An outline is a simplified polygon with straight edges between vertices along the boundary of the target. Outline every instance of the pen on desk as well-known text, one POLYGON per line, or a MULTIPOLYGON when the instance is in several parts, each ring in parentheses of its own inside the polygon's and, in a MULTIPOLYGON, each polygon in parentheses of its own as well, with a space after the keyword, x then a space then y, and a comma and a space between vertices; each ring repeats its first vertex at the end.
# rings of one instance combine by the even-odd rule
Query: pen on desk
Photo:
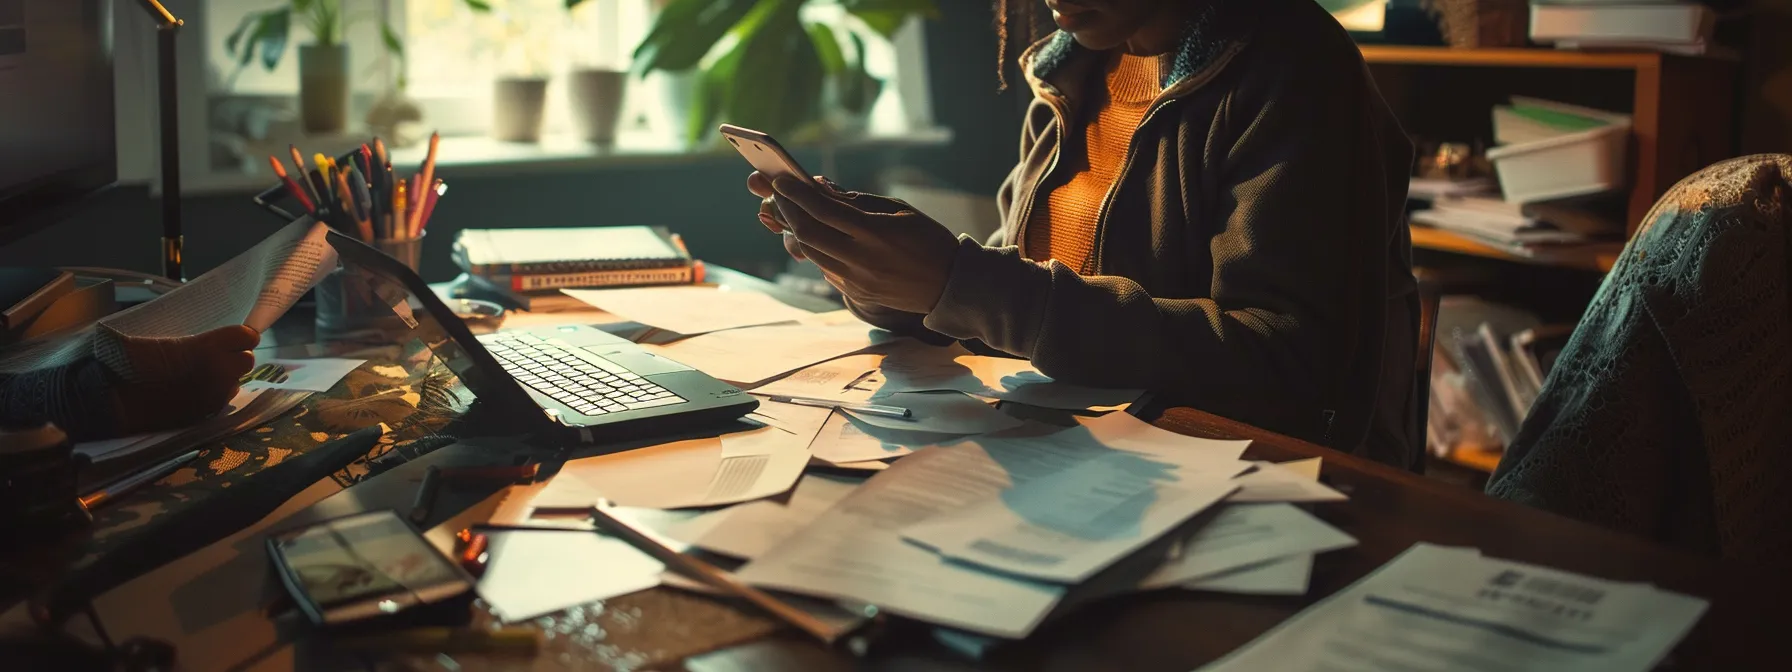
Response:
POLYGON ((162 478, 199 456, 202 450, 191 450, 166 461, 147 468, 135 474, 114 482, 106 487, 78 498, 79 505, 84 509, 92 511, 137 488, 162 478))
POLYGON ((421 526, 428 520, 440 487, 441 471, 438 466, 430 466, 427 470, 418 489, 414 503, 409 515, 410 520, 414 523, 421 526))
POLYGON ((269 162, 275 174, 282 182, 290 194, 311 214, 316 214, 316 206, 306 193, 285 169, 281 161, 276 156, 269 156, 269 162))
POLYGON ((338 648, 413 651, 435 653, 473 652, 492 653, 532 653, 538 650, 540 643, 540 633, 533 627, 508 627, 495 629, 422 627, 386 633, 334 638, 331 643, 338 648))
POLYGON ((772 401, 811 407, 829 408, 876 416, 903 419, 912 418, 912 412, 907 408, 885 405, 828 400, 774 395, 769 397, 772 401))
POLYGON ((490 540, 487 535, 468 529, 462 529, 456 536, 456 555, 460 565, 470 574, 476 577, 483 575, 488 558, 487 548, 490 540))
POLYGON ((608 502, 601 502, 589 510, 594 523, 607 534, 620 538, 634 547, 693 579, 700 580, 747 601, 788 623, 831 645, 840 633, 815 617, 738 580, 731 574, 695 557, 680 553, 655 540, 607 513, 608 502))

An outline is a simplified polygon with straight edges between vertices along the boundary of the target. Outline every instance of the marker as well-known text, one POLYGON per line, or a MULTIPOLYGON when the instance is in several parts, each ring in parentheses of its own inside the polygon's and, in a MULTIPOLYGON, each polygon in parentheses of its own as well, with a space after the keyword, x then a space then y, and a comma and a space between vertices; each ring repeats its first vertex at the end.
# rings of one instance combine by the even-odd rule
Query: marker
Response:
POLYGON ((310 171, 306 167, 305 161, 296 145, 289 145, 290 158, 298 172, 297 180, 303 185, 312 201, 320 208, 324 207, 325 202, 317 190, 317 186, 311 179, 310 171))
POLYGON ((288 173, 278 158, 270 155, 269 162, 275 174, 283 183, 290 194, 311 214, 316 214, 316 206, 304 190, 288 173))

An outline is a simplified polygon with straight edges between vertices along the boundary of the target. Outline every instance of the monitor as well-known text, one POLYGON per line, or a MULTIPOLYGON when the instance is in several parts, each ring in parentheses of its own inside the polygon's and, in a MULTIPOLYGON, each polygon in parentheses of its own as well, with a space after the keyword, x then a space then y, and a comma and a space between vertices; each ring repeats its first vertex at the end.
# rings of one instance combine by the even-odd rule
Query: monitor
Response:
POLYGON ((0 0, 0 244, 8 243, 61 219, 75 203, 115 183, 117 175, 111 12, 110 0, 0 0))

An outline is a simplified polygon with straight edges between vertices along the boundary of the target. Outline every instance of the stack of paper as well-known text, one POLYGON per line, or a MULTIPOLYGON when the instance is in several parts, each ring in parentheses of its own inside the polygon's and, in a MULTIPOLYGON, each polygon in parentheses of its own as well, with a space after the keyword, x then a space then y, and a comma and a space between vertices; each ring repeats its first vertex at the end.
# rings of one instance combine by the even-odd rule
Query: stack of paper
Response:
POLYGON ((807 311, 789 306, 763 293, 748 291, 734 291, 708 286, 663 286, 635 288, 590 290, 567 289, 562 292, 587 304, 631 321, 677 333, 691 336, 729 329, 797 321, 811 314, 807 311))
MULTIPOLYGON (((1056 605, 1066 589, 1245 487, 1232 477, 1260 466, 1237 460, 1247 442, 1196 439, 1159 430, 1123 413, 1112 413, 1066 430, 1034 424, 919 451, 869 480, 800 531, 771 548, 760 548, 739 575, 751 583, 794 592, 866 602, 895 613, 997 637, 1024 637, 1056 605)), ((1312 554, 1355 543, 1348 537, 1287 504, 1225 506, 1213 523, 1199 529, 1143 588, 1186 583, 1193 587, 1269 593, 1303 590, 1312 554)), ((1259 479, 1281 488, 1301 477, 1296 466, 1259 479)))
POLYGON ((1702 600, 1641 584, 1613 582, 1532 565, 1487 558, 1474 549, 1441 547, 1420 543, 1364 579, 1308 609, 1204 670, 1579 670, 1648 671, 1691 629, 1708 605, 1702 600))
POLYGON ((831 326, 799 325, 758 326, 704 334, 665 345, 645 345, 648 350, 697 369, 719 379, 747 387, 751 387, 790 372, 838 357, 865 350, 895 338, 861 323, 831 326))

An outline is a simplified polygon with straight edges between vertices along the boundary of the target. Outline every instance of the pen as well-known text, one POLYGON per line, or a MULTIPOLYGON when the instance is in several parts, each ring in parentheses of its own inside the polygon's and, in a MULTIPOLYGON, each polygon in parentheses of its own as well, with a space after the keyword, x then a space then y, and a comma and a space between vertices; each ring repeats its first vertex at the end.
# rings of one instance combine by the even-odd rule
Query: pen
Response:
POLYGON ((117 481, 102 489, 77 498, 79 505, 84 509, 92 511, 137 488, 165 477, 183 465, 200 455, 201 450, 191 450, 159 464, 154 465, 135 474, 117 481))
POLYGON ((630 545, 694 579, 703 581, 747 601, 794 626, 830 644, 841 634, 815 617, 738 580, 731 574, 695 557, 678 552, 609 515, 604 509, 613 506, 601 499, 598 504, 590 509, 591 518, 605 533, 622 539, 630 545))
POLYGON ((456 548, 459 562, 464 570, 476 577, 483 575, 488 558, 488 550, 489 539, 486 534, 475 532, 470 529, 463 529, 456 535, 457 541, 456 548))
POLYGON ((275 174, 283 183, 290 194, 311 214, 316 214, 316 207, 304 190, 288 173, 279 159, 270 155, 269 162, 275 174))
POLYGON ((371 196, 364 172, 357 167, 351 167, 352 179, 351 181, 355 196, 362 205, 360 214, 357 222, 357 226, 363 241, 371 243, 374 238, 372 226, 372 220, 375 216, 375 204, 371 196))
POLYGON ((311 180, 310 173, 301 154, 296 145, 289 145, 290 158, 298 172, 296 179, 303 185, 310 199, 320 208, 324 207, 325 202, 317 191, 316 186, 311 180))
POLYGON ((892 418, 905 419, 912 417, 912 412, 908 409, 900 407, 874 404, 815 399, 799 397, 777 396, 769 396, 772 401, 804 406, 835 409, 892 418))
POLYGON ((494 629, 423 627, 387 633, 337 638, 331 642, 339 648, 416 651, 436 653, 441 652, 532 653, 538 650, 540 643, 540 633, 533 627, 509 627, 494 629))
POLYGON ((421 527, 430 516, 434 501, 440 488, 441 470, 438 466, 430 466, 427 470, 418 489, 414 503, 409 515, 411 521, 421 527))
POLYGON ((393 239, 403 239, 406 232, 403 228, 405 219, 404 214, 407 210, 407 183, 401 180, 396 183, 393 195, 393 220, 389 237, 393 239))
POLYGON ((446 186, 442 179, 436 178, 428 192, 422 207, 418 226, 412 237, 420 236, 430 220, 438 200, 446 191, 446 186))

